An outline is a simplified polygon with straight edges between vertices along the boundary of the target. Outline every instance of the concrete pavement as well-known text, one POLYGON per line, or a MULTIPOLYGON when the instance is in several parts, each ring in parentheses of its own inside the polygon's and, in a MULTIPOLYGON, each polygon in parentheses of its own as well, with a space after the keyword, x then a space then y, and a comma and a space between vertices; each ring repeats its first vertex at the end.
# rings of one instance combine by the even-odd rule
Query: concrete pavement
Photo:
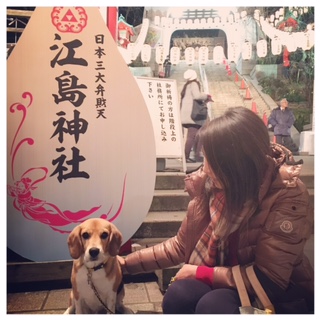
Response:
MULTIPOLYGON (((14 293, 7 294, 7 314, 63 314, 67 307, 71 288, 63 288, 65 289, 31 291, 14 293)), ((163 296, 156 281, 150 281, 136 282, 129 282, 125 284, 125 291, 126 293, 124 301, 126 306, 132 309, 135 314, 158 314, 162 313, 161 305, 163 296)))

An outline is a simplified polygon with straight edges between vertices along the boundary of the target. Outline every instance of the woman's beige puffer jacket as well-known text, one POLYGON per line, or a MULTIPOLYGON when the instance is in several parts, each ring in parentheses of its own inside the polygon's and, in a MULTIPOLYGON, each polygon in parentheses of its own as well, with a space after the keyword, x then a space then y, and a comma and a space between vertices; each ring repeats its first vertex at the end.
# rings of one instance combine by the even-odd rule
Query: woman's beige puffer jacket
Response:
MULTIPOLYGON (((254 264, 272 280, 285 290, 291 281, 306 288, 310 293, 314 292, 314 271, 308 259, 304 254, 304 246, 312 231, 313 219, 313 211, 309 209, 309 195, 306 187, 299 178, 301 164, 290 164, 293 160, 292 156, 286 157, 288 150, 277 145, 273 145, 274 157, 269 157, 269 166, 259 193, 259 208, 258 213, 252 216, 247 227, 239 229, 239 242, 237 256, 247 288, 250 288, 243 266, 254 264)), ((201 168, 195 172, 186 176, 185 181, 186 188, 191 198, 188 207, 186 216, 182 223, 177 235, 153 247, 143 249, 128 255, 125 259, 126 263, 124 271, 133 274, 146 272, 178 265, 182 263, 188 263, 191 254, 198 240, 206 228, 209 222, 208 196, 205 191, 206 175, 201 168)), ((215 266, 213 288, 224 287, 235 287, 230 266, 215 266)), ((252 211, 251 208, 244 206, 244 210, 252 211)))

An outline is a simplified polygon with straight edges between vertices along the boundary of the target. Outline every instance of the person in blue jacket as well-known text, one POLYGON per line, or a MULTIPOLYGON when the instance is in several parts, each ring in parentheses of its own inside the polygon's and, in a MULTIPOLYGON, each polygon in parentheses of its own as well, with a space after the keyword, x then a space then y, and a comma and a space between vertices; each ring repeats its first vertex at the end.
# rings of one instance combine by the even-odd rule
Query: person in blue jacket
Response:
POLYGON ((280 102, 280 106, 272 110, 268 120, 269 125, 271 125, 273 129, 276 140, 275 142, 282 145, 286 147, 293 152, 297 152, 298 148, 293 141, 291 137, 291 128, 295 121, 295 117, 293 112, 288 106, 288 102, 286 98, 283 98, 280 102))

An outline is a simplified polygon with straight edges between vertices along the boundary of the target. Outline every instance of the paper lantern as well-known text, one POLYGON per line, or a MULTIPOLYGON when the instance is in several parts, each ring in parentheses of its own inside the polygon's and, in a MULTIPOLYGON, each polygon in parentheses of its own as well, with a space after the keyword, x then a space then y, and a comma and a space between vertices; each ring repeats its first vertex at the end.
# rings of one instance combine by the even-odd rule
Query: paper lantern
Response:
POLYGON ((163 64, 164 60, 164 48, 163 46, 160 46, 156 47, 156 63, 161 64, 163 64))
POLYGON ((224 53, 223 48, 222 46, 216 46, 215 48, 214 46, 213 55, 213 60, 215 64, 219 64, 223 63, 223 60, 225 57, 224 53))
POLYGON ((151 57, 151 46, 147 44, 144 44, 141 51, 141 60, 146 63, 147 62, 149 62, 151 57))
POLYGON ((264 38, 263 40, 259 40, 257 43, 257 53, 258 57, 266 57, 267 53, 267 42, 264 38))
POLYGON ((251 59, 252 55, 252 46, 251 42, 247 41, 245 41, 242 46, 242 56, 243 60, 247 60, 251 59))
POLYGON ((273 55, 279 55, 281 53, 282 49, 282 45, 280 39, 277 37, 276 37, 271 40, 271 51, 273 55))
POLYGON ((185 49, 185 61, 188 65, 192 65, 194 63, 195 57, 195 52, 194 48, 190 47, 189 47, 185 49))
POLYGON ((297 47, 297 44, 296 43, 294 34, 288 34, 287 36, 286 34, 285 41, 285 45, 286 45, 289 52, 293 52, 296 51, 297 47))
POLYGON ((299 33, 301 34, 300 39, 301 37, 301 48, 304 50, 310 50, 314 45, 314 32, 313 30, 308 30, 307 32, 303 32, 299 33))
POLYGON ((198 55, 198 59, 199 63, 203 64, 203 65, 207 63, 208 61, 208 54, 209 50, 208 47, 203 46, 199 48, 198 55))
POLYGON ((172 47, 170 50, 170 58, 171 62, 173 65, 177 65, 180 61, 180 48, 178 47, 172 47))
POLYGON ((240 54, 239 46, 234 43, 230 43, 228 46, 228 60, 231 62, 237 62, 238 58, 240 54))
POLYGON ((127 49, 129 54, 129 59, 132 61, 134 61, 136 57, 135 54, 135 43, 130 43, 127 45, 127 49))

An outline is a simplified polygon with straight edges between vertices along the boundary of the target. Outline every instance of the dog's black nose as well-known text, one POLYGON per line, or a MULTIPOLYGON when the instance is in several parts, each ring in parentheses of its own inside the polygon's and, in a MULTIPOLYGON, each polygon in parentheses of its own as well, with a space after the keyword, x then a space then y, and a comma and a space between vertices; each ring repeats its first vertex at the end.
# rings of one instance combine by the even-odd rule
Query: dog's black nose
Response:
POLYGON ((90 249, 89 252, 89 253, 92 258, 96 258, 98 255, 100 250, 97 248, 94 247, 90 249))

